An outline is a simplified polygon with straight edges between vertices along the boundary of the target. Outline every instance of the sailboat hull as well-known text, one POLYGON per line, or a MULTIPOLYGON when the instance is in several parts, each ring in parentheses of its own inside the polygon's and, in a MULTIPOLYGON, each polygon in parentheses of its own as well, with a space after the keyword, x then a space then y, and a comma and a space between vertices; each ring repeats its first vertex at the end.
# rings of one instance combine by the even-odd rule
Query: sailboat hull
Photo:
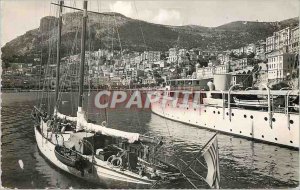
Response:
MULTIPOLYGON (((55 152, 55 148, 56 144, 55 144, 42 135, 40 126, 35 126, 34 128, 37 145, 39 150, 43 157, 50 161, 53 165, 62 170, 73 175, 88 181, 99 184, 103 187, 103 186, 111 188, 148 188, 152 186, 153 181, 145 178, 139 178, 139 175, 133 176, 125 171, 121 171, 118 169, 110 168, 109 166, 105 166, 106 162, 99 160, 95 159, 92 165, 92 159, 91 162, 92 168, 87 169, 82 172, 73 167, 68 166, 56 158, 55 152)), ((41 120, 41 125, 48 125, 41 120)), ((60 144, 60 138, 56 138, 58 139, 57 143, 60 144)))

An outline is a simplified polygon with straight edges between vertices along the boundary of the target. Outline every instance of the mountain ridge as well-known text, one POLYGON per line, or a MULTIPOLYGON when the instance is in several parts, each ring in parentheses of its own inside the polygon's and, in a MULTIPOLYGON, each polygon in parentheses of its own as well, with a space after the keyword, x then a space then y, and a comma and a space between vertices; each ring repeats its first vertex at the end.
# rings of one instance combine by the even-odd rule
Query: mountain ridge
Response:
MULTIPOLYGON (((153 50, 165 51, 170 48, 175 46, 186 48, 193 48, 197 47, 201 49, 214 50, 223 50, 235 48, 264 39, 275 31, 287 26, 294 26, 300 23, 298 17, 288 19, 278 22, 235 21, 215 27, 208 27, 196 25, 173 26, 157 24, 127 17, 119 13, 108 12, 100 15, 91 13, 89 16, 87 37, 87 41, 90 46, 86 50, 96 50, 100 48, 115 49, 127 49, 136 51, 153 50)), ((56 50, 56 42, 57 18, 52 16, 41 17, 39 28, 30 30, 7 43, 1 48, 2 54, 1 58, 3 62, 32 62, 34 57, 41 54, 44 64, 47 59, 49 46, 50 46, 54 55, 56 50)), ((62 39, 62 56, 68 55, 73 49, 73 53, 80 53, 80 48, 81 18, 82 12, 74 12, 72 13, 67 13, 63 15, 62 39)))

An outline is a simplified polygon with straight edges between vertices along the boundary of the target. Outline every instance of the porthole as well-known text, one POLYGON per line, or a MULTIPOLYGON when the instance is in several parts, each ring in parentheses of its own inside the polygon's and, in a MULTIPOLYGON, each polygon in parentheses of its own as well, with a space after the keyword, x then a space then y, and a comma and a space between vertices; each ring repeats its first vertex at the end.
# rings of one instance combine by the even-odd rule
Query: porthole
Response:
POLYGON ((244 115, 244 118, 247 118, 247 115, 244 115))
POLYGON ((196 108, 194 108, 194 111, 196 111, 196 108))
POLYGON ((229 130, 232 131, 232 129, 229 130))
POLYGON ((268 120, 267 117, 264 117, 264 120, 267 121, 268 120))
POLYGON ((252 136, 252 133, 249 134, 252 136))
POLYGON ((215 114, 215 111, 212 112, 215 114))
POLYGON ((206 110, 203 111, 206 112, 206 110))
POLYGON ((274 118, 272 118, 272 121, 275 122, 277 120, 274 118))
POLYGON ((293 143, 293 141, 290 141, 290 143, 293 143))
POLYGON ((242 133, 242 131, 239 132, 242 133))
POLYGON ((227 115, 229 115, 227 111, 226 114, 227 115))
POLYGON ((264 138, 264 135, 262 135, 262 138, 264 138))
POLYGON ((189 109, 188 107, 187 110, 189 109))
POLYGON ((292 124, 295 122, 292 120, 289 121, 291 125, 292 124))
POLYGON ((277 141, 277 138, 274 139, 277 141))
POLYGON ((218 111, 218 114, 220 114, 220 111, 218 111))
POLYGON ((215 126, 214 127, 215 129, 215 126))
POLYGON ((253 119, 253 115, 251 115, 250 118, 253 119))
POLYGON ((233 116, 234 116, 234 113, 230 114, 233 116))

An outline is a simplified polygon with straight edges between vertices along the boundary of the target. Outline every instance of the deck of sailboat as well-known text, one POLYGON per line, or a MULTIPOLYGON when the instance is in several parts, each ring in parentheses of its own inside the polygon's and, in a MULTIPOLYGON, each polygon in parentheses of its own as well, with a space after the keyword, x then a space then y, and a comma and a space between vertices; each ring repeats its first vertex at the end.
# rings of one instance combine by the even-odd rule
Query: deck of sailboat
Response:
MULTIPOLYGON (((38 123, 35 126, 35 135, 38 147, 42 155, 53 164, 64 171, 89 181, 103 183, 109 183, 113 186, 119 182, 133 185, 134 188, 139 188, 139 185, 152 185, 157 182, 169 182, 183 176, 181 171, 173 165, 160 163, 155 157, 158 147, 162 145, 161 140, 147 136, 106 127, 105 125, 98 125, 93 123, 89 123, 83 108, 83 99, 85 67, 85 44, 87 20, 88 15, 87 6, 87 1, 84 2, 83 10, 81 40, 81 59, 79 73, 79 79, 78 108, 76 117, 70 117, 59 113, 59 104, 61 100, 59 92, 61 87, 60 68, 60 54, 62 18, 62 8, 65 7, 62 0, 58 3, 59 7, 58 31, 56 61, 57 62, 55 95, 54 106, 54 113, 50 113, 46 114, 45 110, 40 110, 35 107, 35 112, 33 115, 38 123), (102 157, 97 153, 105 153, 107 147, 107 143, 111 146, 119 145, 119 150, 102 157), (75 165, 77 155, 87 166, 75 165), (121 139, 121 143, 115 144, 121 139), (110 141, 110 138, 115 139, 110 141), (66 129, 67 127, 72 129, 66 129)), ((47 109, 50 110, 50 105, 47 109)), ((42 108, 42 101, 40 106, 42 108)))

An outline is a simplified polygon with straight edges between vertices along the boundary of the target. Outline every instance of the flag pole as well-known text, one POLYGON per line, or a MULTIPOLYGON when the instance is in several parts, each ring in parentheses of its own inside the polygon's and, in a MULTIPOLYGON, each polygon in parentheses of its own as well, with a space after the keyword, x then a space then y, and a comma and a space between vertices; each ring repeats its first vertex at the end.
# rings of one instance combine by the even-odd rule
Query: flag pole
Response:
POLYGON ((181 172, 181 174, 183 170, 184 171, 190 167, 200 154, 206 147, 216 136, 218 133, 217 131, 213 136, 213 137, 210 138, 210 140, 206 142, 206 143, 196 155, 192 160, 181 172))

